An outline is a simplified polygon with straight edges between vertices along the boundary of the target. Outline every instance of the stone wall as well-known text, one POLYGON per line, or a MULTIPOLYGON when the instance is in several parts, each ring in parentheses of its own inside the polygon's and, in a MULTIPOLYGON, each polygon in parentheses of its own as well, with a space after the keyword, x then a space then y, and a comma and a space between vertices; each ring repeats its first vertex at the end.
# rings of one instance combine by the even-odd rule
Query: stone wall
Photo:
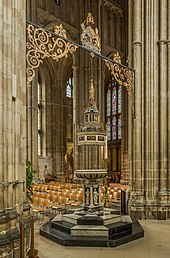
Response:
POLYGON ((26 65, 26 28, 25 24, 26 16, 26 1, 22 0, 9 0, 11 1, 2 0, 0 3, 0 16, 1 20, 0 27, 0 121, 1 119, 0 128, 0 257, 19 257, 20 253, 19 249, 20 245, 19 239, 18 220, 18 216, 27 210, 28 210, 23 203, 26 199, 25 188, 25 182, 26 178, 25 174, 26 168, 26 75, 25 71, 26 65))

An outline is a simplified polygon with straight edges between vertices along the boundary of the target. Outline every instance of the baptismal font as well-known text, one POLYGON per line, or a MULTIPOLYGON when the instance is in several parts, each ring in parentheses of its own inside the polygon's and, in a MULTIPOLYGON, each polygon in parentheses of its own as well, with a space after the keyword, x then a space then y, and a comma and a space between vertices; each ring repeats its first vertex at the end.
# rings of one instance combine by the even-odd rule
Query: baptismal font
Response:
MULTIPOLYGON (((83 114, 83 123, 77 127, 76 140, 77 149, 76 154, 79 161, 79 165, 74 172, 74 178, 81 181, 83 185, 83 202, 81 206, 76 209, 64 214, 59 214, 40 228, 40 234, 63 245, 74 246, 85 246, 114 247, 134 240, 138 238, 143 237, 144 233, 142 228, 136 219, 134 222, 129 215, 120 214, 119 210, 111 208, 107 196, 107 183, 108 161, 107 130, 103 125, 100 117, 100 113, 97 108, 95 98, 95 92, 93 79, 92 76, 89 82, 89 96, 88 105, 83 114), (104 181, 105 191, 103 206, 100 199, 100 181, 104 181)), ((81 24, 82 30, 81 40, 83 46, 91 52, 91 57, 94 57, 94 52, 99 56, 101 52, 99 32, 97 28, 93 29, 94 21, 92 14, 89 13, 86 20, 81 24)), ((92 64, 90 69, 93 69, 92 64)))
POLYGON ((91 157, 86 153, 89 157, 88 168, 81 168, 76 170, 74 174, 76 179, 81 179, 84 189, 84 199, 82 207, 82 210, 88 213, 93 213, 100 214, 102 211, 102 207, 100 197, 100 191, 99 182, 105 177, 107 173, 107 169, 104 161, 106 160, 108 155, 107 144, 107 133, 102 124, 100 117, 100 113, 97 108, 95 100, 95 93, 93 81, 92 77, 90 81, 89 94, 89 98, 88 107, 84 110, 83 124, 77 128, 77 143, 79 148, 90 147, 86 149, 91 150, 91 157), (96 161, 92 156, 95 155, 96 161))

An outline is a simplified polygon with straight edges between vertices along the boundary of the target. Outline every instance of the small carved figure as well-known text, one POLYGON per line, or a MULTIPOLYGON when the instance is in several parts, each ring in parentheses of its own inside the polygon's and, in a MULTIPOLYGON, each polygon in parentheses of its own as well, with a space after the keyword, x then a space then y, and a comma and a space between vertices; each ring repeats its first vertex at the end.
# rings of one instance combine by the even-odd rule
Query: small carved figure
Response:
POLYGON ((94 90, 93 79, 91 79, 90 82, 89 95, 89 100, 92 101, 94 100, 94 90))
POLYGON ((93 197, 94 201, 94 205, 98 205, 98 195, 99 195, 95 187, 94 190, 93 194, 94 196, 93 197))

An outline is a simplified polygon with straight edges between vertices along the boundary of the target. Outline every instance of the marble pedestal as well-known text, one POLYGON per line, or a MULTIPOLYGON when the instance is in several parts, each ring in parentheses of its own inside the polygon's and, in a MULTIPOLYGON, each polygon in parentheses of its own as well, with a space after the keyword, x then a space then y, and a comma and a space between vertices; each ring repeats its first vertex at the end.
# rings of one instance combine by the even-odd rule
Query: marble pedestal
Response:
POLYGON ((96 215, 92 214, 70 214, 58 215, 52 219, 54 220, 48 222, 40 228, 40 234, 54 241, 63 245, 74 246, 97 246, 114 247, 142 237, 144 236, 144 232, 138 221, 133 221, 129 215, 123 215, 115 214, 111 208, 109 214, 96 215))

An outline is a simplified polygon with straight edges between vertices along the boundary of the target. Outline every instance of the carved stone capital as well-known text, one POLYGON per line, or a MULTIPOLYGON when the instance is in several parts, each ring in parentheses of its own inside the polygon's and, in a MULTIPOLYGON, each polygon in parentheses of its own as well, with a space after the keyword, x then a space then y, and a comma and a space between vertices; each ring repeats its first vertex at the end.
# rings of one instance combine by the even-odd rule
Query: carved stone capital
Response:
POLYGON ((159 46, 162 45, 166 44, 166 40, 162 39, 161 39, 160 40, 159 39, 157 43, 159 46))
POLYGON ((133 41, 132 46, 134 48, 139 47, 143 46, 142 45, 141 41, 133 41))
POLYGON ((167 40, 166 43, 168 47, 170 44, 170 40, 167 40))

